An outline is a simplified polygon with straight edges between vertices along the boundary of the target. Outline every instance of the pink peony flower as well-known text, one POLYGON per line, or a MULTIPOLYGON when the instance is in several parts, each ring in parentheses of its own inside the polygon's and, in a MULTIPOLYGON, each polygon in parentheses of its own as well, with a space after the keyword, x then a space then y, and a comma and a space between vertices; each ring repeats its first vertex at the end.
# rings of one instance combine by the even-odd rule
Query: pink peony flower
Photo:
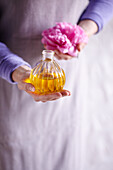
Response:
POLYGON ((49 50, 58 50, 63 53, 67 53, 72 56, 77 56, 77 47, 76 49, 77 44, 82 43, 86 43, 88 42, 88 38, 85 33, 83 29, 79 26, 77 25, 73 25, 68 23, 62 22, 58 23, 55 24, 57 25, 52 28, 46 29, 48 30, 43 31, 42 36, 43 36, 42 41, 43 44, 47 46, 45 47, 49 50))

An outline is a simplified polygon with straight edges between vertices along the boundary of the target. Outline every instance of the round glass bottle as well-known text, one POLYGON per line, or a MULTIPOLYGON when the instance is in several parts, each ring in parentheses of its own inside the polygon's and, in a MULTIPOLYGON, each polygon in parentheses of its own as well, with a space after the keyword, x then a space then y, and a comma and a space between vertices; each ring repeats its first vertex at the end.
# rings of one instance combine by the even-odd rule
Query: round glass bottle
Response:
POLYGON ((62 90, 65 84, 65 75, 64 71, 60 66, 54 59, 54 52, 51 50, 43 50, 42 53, 42 60, 40 60, 37 64, 32 70, 30 76, 30 81, 34 86, 36 90, 37 93, 45 94, 53 92, 57 92, 62 90))

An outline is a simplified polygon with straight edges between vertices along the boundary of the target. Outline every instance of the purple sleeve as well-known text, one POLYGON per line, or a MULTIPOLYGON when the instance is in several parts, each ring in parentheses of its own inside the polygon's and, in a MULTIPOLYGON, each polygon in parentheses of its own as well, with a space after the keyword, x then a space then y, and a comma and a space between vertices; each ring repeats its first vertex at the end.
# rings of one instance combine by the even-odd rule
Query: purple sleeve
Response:
POLYGON ((98 31, 100 31, 107 22, 112 18, 113 14, 113 0, 90 0, 90 1, 87 7, 80 18, 80 20, 89 19, 93 20, 98 26, 98 31))
POLYGON ((0 44, 0 77, 1 77, 6 80, 10 83, 14 83, 12 79, 11 80, 11 75, 13 71, 17 68, 22 65, 26 65, 30 67, 32 67, 20 57, 14 54, 9 50, 5 44, 1 43, 0 44))

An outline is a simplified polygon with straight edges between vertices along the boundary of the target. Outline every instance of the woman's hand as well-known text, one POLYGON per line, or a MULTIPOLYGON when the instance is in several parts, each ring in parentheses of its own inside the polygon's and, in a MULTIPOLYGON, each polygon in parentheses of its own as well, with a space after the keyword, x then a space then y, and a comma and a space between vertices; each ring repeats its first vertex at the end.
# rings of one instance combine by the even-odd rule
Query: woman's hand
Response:
POLYGON ((85 32, 88 37, 90 37, 95 34, 98 30, 98 28, 97 24, 93 21, 89 19, 84 19, 86 20, 81 20, 78 24, 85 32))
MULTIPOLYGON (((77 47, 78 53, 76 57, 72 56, 68 54, 67 54, 62 53, 58 50, 53 51, 55 52, 55 57, 59 60, 69 60, 73 58, 78 58, 79 52, 85 47, 86 43, 81 43, 77 45, 77 47)), ((45 44, 44 48, 45 46, 45 49, 47 49, 45 44)))
POLYGON ((12 73, 12 77, 13 81, 17 82, 17 85, 20 90, 24 90, 25 91, 32 96, 33 99, 37 102, 42 101, 40 102, 45 102, 59 99, 60 98, 66 96, 70 96, 70 92, 67 90, 63 90, 59 92, 55 92, 48 94, 43 95, 41 94, 36 94, 35 89, 35 87, 30 83, 26 83, 25 80, 29 78, 31 70, 28 66, 24 66, 24 65, 19 67, 12 73))
MULTIPOLYGON (((85 31, 85 33, 88 37, 89 38, 98 31, 98 27, 96 23, 94 21, 87 19, 88 20, 84 20, 80 21, 78 25, 85 31)), ((55 50, 55 57, 60 60, 69 60, 73 58, 77 58, 72 56, 71 56, 67 54, 64 54, 57 50, 55 50)), ((86 46, 86 43, 81 43, 77 45, 78 54, 79 56, 79 52, 86 46)), ((47 47, 45 46, 44 46, 45 48, 47 47)))

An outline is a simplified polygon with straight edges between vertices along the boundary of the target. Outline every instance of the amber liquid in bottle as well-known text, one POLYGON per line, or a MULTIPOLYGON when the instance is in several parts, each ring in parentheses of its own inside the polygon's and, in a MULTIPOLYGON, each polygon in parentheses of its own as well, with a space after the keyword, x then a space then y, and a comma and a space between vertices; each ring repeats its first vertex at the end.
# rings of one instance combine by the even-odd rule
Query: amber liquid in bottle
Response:
POLYGON ((58 64, 54 59, 53 61, 54 53, 54 52, 50 50, 45 50, 41 53, 43 54, 43 58, 42 59, 37 65, 34 69, 32 69, 30 76, 30 81, 34 86, 37 93, 45 94, 53 92, 57 92, 62 90, 65 84, 65 74, 63 70, 58 64))

